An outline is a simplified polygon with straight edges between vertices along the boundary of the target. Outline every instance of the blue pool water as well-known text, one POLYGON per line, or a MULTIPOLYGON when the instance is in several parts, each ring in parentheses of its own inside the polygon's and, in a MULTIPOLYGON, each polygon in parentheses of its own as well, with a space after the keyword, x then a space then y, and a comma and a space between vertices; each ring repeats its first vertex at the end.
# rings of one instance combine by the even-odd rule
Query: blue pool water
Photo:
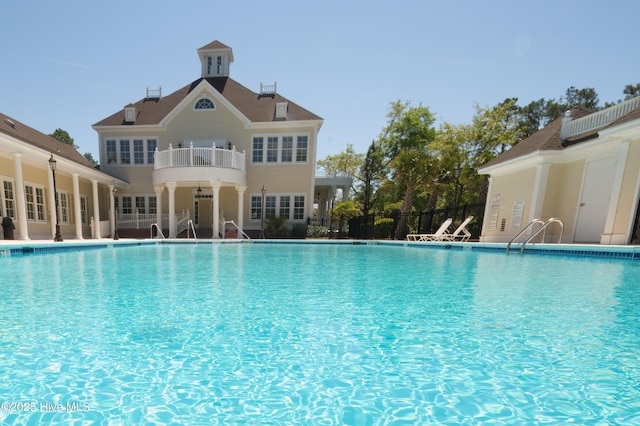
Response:
POLYGON ((244 424, 383 425, 509 423, 603 424, 640 423, 640 262, 530 255, 524 256, 404 247, 302 244, 157 245, 0 258, 0 421, 9 424, 65 424, 82 421, 109 424, 244 424))

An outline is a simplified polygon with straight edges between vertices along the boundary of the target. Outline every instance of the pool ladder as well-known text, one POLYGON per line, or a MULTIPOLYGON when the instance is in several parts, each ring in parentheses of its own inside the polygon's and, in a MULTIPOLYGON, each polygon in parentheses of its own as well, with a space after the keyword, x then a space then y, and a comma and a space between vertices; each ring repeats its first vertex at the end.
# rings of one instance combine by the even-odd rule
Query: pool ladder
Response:
POLYGON ((506 252, 509 253, 511 245, 514 241, 529 229, 536 224, 542 225, 538 229, 523 242, 520 247, 520 254, 523 254, 526 244, 528 243, 542 232, 542 238, 541 242, 544 243, 546 229, 550 224, 557 223, 560 225, 560 231, 557 243, 561 243, 564 229, 564 225, 561 219, 557 218, 551 218, 546 221, 542 221, 541 219, 535 219, 532 221, 515 236, 511 239, 507 245, 506 252))
POLYGON ((153 223, 150 227, 150 235, 152 239, 153 237, 153 228, 155 227, 157 232, 156 235, 157 238, 165 239, 161 229, 157 223, 153 223))
POLYGON ((197 243, 197 237, 196 232, 194 226, 193 220, 189 219, 187 223, 187 239, 190 239, 190 230, 193 234, 194 239, 197 243))

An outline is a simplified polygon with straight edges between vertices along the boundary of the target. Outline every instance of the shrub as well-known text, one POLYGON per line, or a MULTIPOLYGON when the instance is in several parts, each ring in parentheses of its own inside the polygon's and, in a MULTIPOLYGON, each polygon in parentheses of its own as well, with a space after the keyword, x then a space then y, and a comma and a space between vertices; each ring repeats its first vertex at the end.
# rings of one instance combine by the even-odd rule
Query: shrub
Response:
POLYGON ((318 238, 327 237, 329 233, 329 229, 327 227, 323 226, 308 226, 307 228, 307 232, 306 234, 308 238, 318 238))
POLYGON ((374 239, 388 239, 392 238, 394 231, 394 218, 380 218, 374 221, 374 239))
POLYGON ((305 238, 308 234, 307 225, 305 224, 294 224, 290 233, 291 238, 305 238))

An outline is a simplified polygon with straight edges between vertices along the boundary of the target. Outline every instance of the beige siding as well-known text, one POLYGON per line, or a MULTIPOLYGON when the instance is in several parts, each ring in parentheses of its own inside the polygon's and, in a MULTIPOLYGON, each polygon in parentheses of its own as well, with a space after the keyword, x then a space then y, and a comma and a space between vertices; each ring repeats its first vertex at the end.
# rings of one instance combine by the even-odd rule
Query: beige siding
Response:
MULTIPOLYGON (((575 222, 579 200, 583 173, 585 164, 584 160, 564 164, 554 164, 551 168, 547 185, 541 219, 545 220, 553 217, 561 219, 564 225, 564 236, 572 235, 575 222)), ((551 237, 557 234, 558 228, 554 226, 550 226, 547 234, 551 237)))
POLYGON ((530 168, 525 170, 503 176, 499 176, 493 177, 492 192, 488 197, 488 204, 494 204, 490 201, 495 197, 499 197, 499 212, 496 229, 497 230, 489 231, 487 226, 489 218, 485 218, 484 235, 488 241, 507 241, 519 231, 511 229, 513 209, 515 202, 524 201, 524 209, 522 223, 524 227, 528 222, 533 194, 533 189, 536 173, 536 168, 530 168), (504 231, 501 231, 501 223, 505 219, 505 226, 504 231))
MULTIPOLYGON (((176 149, 180 143, 185 148, 193 141, 222 141, 231 142, 238 152, 246 152, 246 182, 247 188, 243 195, 244 211, 244 223, 247 230, 260 225, 250 220, 251 212, 251 196, 260 195, 263 184, 269 195, 305 195, 306 211, 305 216, 311 216, 313 201, 312 189, 315 171, 314 164, 316 145, 314 128, 285 122, 280 125, 261 129, 259 124, 255 124, 250 128, 245 128, 244 123, 235 115, 224 107, 221 102, 216 102, 216 110, 194 111, 192 104, 185 105, 183 110, 171 118, 164 129, 137 131, 133 128, 102 131, 100 138, 102 162, 106 157, 106 139, 158 138, 158 150, 167 150, 170 144, 176 149), (252 144, 253 136, 284 135, 308 135, 307 163, 270 163, 252 164, 252 144)), ((130 188, 118 191, 118 196, 155 195, 152 183, 153 167, 147 166, 105 164, 104 171, 130 183, 130 188)), ((223 183, 220 193, 220 208, 224 213, 226 219, 238 222, 238 194, 234 186, 223 183)), ((175 208, 177 213, 188 210, 193 214, 195 185, 187 183, 178 183, 175 194, 175 208)), ((160 207, 163 213, 167 213, 169 205, 167 190, 163 190, 160 207)), ((207 195, 212 193, 210 183, 205 181, 199 183, 207 195)), ((207 197, 202 203, 211 202, 207 197)))

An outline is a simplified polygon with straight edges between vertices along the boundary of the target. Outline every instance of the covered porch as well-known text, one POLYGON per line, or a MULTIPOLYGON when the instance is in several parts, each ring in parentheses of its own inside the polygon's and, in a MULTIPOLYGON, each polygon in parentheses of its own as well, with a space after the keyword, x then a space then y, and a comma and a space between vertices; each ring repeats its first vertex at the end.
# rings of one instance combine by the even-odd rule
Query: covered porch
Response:
POLYGON ((244 227, 244 194, 246 190, 246 155, 236 151, 235 147, 228 149, 217 148, 213 143, 211 147, 195 147, 191 142, 187 148, 174 148, 170 144, 168 150, 156 151, 153 175, 153 184, 157 202, 156 223, 161 227, 168 230, 168 238, 176 238, 182 229, 180 221, 185 218, 184 211, 190 212, 189 217, 195 229, 211 229, 211 238, 217 239, 226 236, 225 222, 233 221, 237 227, 237 234, 242 236, 244 227), (167 197, 166 229, 162 207, 165 188, 167 197))

